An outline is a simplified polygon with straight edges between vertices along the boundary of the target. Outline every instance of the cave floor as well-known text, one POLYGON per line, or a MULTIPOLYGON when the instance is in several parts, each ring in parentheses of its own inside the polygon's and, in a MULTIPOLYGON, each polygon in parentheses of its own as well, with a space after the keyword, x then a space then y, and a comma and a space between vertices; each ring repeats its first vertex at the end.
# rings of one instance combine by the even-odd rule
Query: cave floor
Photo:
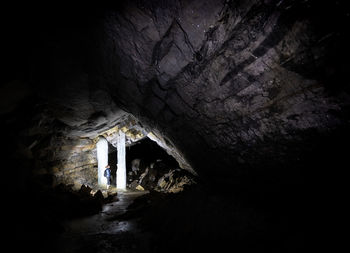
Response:
POLYGON ((137 228, 135 219, 124 219, 122 215, 127 212, 127 207, 137 198, 148 193, 147 191, 140 191, 136 192, 130 191, 119 192, 115 201, 104 205, 100 213, 82 218, 75 219, 64 223, 65 232, 58 238, 56 251, 65 253, 72 252, 148 252, 148 235, 137 228))

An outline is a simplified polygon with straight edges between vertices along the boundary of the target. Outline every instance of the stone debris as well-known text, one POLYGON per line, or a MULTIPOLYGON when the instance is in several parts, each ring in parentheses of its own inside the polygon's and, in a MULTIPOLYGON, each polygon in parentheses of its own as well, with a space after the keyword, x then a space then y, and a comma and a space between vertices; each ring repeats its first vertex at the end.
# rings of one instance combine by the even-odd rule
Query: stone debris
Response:
POLYGON ((171 170, 166 174, 159 179, 156 187, 155 190, 163 192, 167 192, 176 193, 181 191, 184 189, 185 185, 190 185, 194 183, 194 181, 187 173, 180 169, 175 169, 177 170, 171 170))
POLYGON ((183 169, 178 168, 174 168, 168 165, 160 159, 156 159, 156 161, 150 163, 150 164, 143 167, 138 166, 136 170, 129 174, 129 181, 128 188, 144 191, 142 190, 153 190, 161 192, 170 193, 176 193, 182 191, 186 185, 190 185, 195 183, 194 176, 189 172, 183 169))

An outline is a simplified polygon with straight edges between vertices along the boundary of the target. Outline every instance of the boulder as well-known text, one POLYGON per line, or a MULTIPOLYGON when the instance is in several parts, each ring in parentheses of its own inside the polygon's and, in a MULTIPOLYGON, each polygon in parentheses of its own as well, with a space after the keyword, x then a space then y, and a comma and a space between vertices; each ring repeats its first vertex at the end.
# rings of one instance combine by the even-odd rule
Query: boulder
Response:
POLYGON ((155 190, 162 192, 176 193, 179 192, 183 191, 185 186, 187 185, 191 185, 195 182, 193 178, 191 177, 189 173, 187 173, 183 170, 179 169, 174 169, 176 170, 171 170, 159 179, 157 183, 155 190))
POLYGON ((90 196, 92 189, 91 187, 90 189, 90 187, 83 184, 78 192, 81 196, 90 196))
POLYGON ((93 196, 93 198, 101 203, 104 201, 104 197, 101 191, 102 190, 98 190, 93 196))

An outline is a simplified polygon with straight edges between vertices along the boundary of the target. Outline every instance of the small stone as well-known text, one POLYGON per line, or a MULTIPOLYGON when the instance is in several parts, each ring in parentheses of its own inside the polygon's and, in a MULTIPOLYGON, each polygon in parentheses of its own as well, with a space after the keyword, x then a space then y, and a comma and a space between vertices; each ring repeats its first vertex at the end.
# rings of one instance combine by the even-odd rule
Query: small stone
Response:
POLYGON ((139 184, 136 188, 136 190, 142 191, 146 190, 140 185, 139 184))

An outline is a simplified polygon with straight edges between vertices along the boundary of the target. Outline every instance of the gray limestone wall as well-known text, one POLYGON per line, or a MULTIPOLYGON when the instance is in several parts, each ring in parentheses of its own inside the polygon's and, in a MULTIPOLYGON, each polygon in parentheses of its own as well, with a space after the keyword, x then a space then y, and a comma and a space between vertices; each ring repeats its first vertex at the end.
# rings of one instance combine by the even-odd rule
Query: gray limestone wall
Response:
MULTIPOLYGON (((23 56, 32 65, 21 75, 2 87, 2 94, 8 94, 8 99, 3 99, 6 108, 2 112, 5 123, 5 131, 10 132, 25 152, 37 140, 35 155, 37 168, 42 169, 41 163, 65 163, 70 157, 63 141, 68 139, 90 141, 100 133, 124 122, 126 115, 132 114, 141 124, 143 128, 156 134, 175 156, 185 167, 190 168, 203 177, 211 178, 212 173, 222 179, 235 177, 249 172, 273 174, 286 161, 295 161, 318 145, 319 140, 332 140, 332 135, 348 127, 349 94, 343 80, 348 64, 344 59, 347 53, 343 50, 346 43, 346 14, 338 3, 326 5, 312 1, 202 1, 126 1, 112 8, 91 10, 78 17, 73 10, 67 14, 65 21, 58 22, 55 15, 34 29, 27 44, 29 52, 23 56), (334 19, 324 20, 325 10, 340 14, 334 19), (45 46, 40 48, 35 47, 41 38, 45 46), (63 143, 51 145, 51 138, 63 143)), ((85 161, 93 159, 87 150, 83 152, 85 161)), ((87 164, 83 161, 77 161, 79 170, 87 164)))

